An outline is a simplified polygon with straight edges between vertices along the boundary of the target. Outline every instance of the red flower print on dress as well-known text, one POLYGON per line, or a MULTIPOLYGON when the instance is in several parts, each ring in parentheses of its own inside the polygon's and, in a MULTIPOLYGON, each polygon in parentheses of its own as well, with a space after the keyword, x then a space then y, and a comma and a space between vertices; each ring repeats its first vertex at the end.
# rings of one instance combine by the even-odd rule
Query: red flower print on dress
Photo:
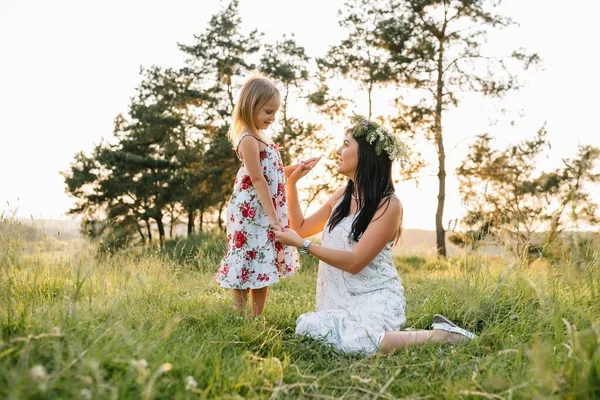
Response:
POLYGON ((279 252, 283 250, 283 246, 281 242, 279 241, 275 241, 275 247, 276 251, 278 251, 279 252))
POLYGON ((256 212, 256 210, 255 209, 251 207, 249 203, 244 203, 240 208, 241 213, 244 218, 247 218, 254 219, 256 212))
POLYGON ((242 179, 241 184, 241 188, 242 190, 246 190, 250 187, 252 186, 252 181, 249 175, 245 175, 242 179))
POLYGON ((247 257, 249 260, 253 260, 256 259, 257 253, 256 251, 247 251, 247 257))
POLYGON ((262 282, 263 281, 269 281, 270 279, 268 275, 269 274, 263 273, 265 274, 258 274, 257 276, 257 280, 262 282))
POLYGON ((240 248, 246 243, 247 239, 243 231, 236 231, 235 233, 235 237, 234 244, 236 248, 240 248))
POLYGON ((273 230, 269 231, 267 235, 267 239, 271 241, 275 239, 275 235, 273 230))
POLYGON ((277 195, 282 196, 280 195, 285 195, 285 187, 283 183, 279 183, 278 186, 277 191, 277 195))
POLYGON ((241 279, 242 284, 243 283, 247 283, 249 279, 248 279, 250 274, 255 272, 254 270, 250 271, 248 268, 244 267, 242 267, 241 276, 237 276, 236 278, 241 279))
POLYGON ((224 275, 227 275, 229 271, 229 266, 225 265, 221 268, 221 269, 220 273, 224 275))
POLYGON ((267 154, 266 151, 261 151, 259 157, 260 155, 260 159, 261 161, 267 158, 267 154))

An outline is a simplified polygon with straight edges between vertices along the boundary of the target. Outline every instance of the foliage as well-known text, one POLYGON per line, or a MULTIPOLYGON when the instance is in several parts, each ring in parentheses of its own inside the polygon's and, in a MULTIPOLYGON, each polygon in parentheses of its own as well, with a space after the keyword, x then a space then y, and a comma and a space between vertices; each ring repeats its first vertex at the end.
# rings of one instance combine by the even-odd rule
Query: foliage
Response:
POLYGON ((594 171, 600 156, 600 149, 588 145, 579 147, 577 155, 571 159, 563 159, 563 166, 551 171, 541 171, 536 167, 540 158, 549 147, 545 128, 541 128, 533 139, 528 139, 502 150, 492 149, 492 138, 486 134, 479 136, 477 141, 470 147, 470 152, 457 171, 463 203, 469 206, 463 221, 467 231, 453 240, 458 243, 469 244, 473 249, 483 240, 489 237, 504 243, 518 255, 525 256, 532 252, 548 253, 561 233, 571 226, 592 226, 598 224, 597 206, 593 201, 588 190, 590 185, 600 183, 600 174, 594 171), (535 234, 540 231, 546 231, 542 240, 535 240, 535 234))

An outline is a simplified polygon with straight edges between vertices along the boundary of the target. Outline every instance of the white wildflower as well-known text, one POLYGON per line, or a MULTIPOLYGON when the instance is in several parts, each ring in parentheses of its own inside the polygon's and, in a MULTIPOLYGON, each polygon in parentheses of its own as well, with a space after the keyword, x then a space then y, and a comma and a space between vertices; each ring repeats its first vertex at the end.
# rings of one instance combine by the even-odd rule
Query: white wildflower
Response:
POLYGON ((148 366, 148 364, 146 360, 144 359, 140 359, 142 360, 137 360, 133 362, 133 366, 137 369, 146 369, 148 366))
POLYGON ((88 400, 92 399, 92 393, 89 389, 85 388, 81 390, 80 395, 82 399, 88 400))
POLYGON ((35 365, 30 371, 29 373, 31 378, 36 381, 42 381, 46 380, 47 376, 47 373, 45 368, 41 365, 35 365))
POLYGON ((147 367, 148 367, 148 362, 144 359, 140 359, 142 360, 138 360, 132 361, 132 365, 136 371, 137 375, 136 382, 141 383, 145 382, 148 377, 150 373, 150 372, 147 367))
POLYGON ((195 379, 191 376, 187 376, 185 380, 186 384, 185 389, 189 391, 197 388, 197 383, 195 379))
POLYGON ((354 127, 352 133, 355 138, 364 137, 366 141, 369 145, 374 145, 376 153, 379 156, 384 151, 392 161, 400 160, 401 164, 404 165, 408 160, 408 154, 406 145, 393 135, 376 123, 368 120, 362 116, 354 116, 352 119, 352 123, 354 127))

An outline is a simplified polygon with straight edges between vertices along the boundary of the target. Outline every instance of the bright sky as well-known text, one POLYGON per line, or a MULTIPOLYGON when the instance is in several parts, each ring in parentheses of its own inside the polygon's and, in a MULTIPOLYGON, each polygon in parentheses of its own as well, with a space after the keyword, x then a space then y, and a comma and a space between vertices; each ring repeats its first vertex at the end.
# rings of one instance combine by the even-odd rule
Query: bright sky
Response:
MULTIPOLYGON (((111 137, 114 116, 127 110, 129 99, 138 83, 140 65, 179 66, 184 56, 177 48, 176 42, 192 43, 194 34, 203 31, 209 18, 224 4, 216 0, 172 0, 168 2, 141 0, 90 2, 70 0, 0 0, 0 211, 7 208, 6 202, 18 207, 20 217, 61 218, 73 202, 64 193, 64 184, 59 172, 67 169, 75 153, 82 150, 88 152, 104 137, 111 137)), ((520 26, 489 42, 496 49, 522 46, 540 53, 544 60, 544 70, 526 75, 528 87, 498 103, 469 98, 446 117, 446 147, 449 151, 448 168, 453 171, 464 156, 471 137, 484 131, 496 134, 498 146, 530 137, 546 121, 553 148, 543 166, 558 166, 561 158, 574 156, 578 143, 592 143, 600 147, 596 96, 600 91, 595 52, 600 3, 594 0, 574 0, 568 3, 543 0, 505 0, 504 12, 520 22, 520 26), (511 128, 507 123, 494 124, 494 120, 509 121, 497 113, 504 107, 512 117, 522 114, 511 128)), ((264 42, 274 42, 285 33, 294 33, 298 44, 304 46, 310 56, 321 56, 345 35, 337 23, 337 12, 343 0, 240 0, 240 12, 245 30, 256 28, 265 33, 264 42)), ((398 191, 405 206, 405 228, 434 229, 436 179, 423 179, 418 189, 411 183, 401 184, 398 191)), ((445 220, 461 216, 463 211, 454 177, 450 177, 445 220)), ((379 93, 375 100, 374 115, 391 112, 386 93, 379 93)), ((366 113, 365 102, 359 99, 356 111, 366 113)), ((600 190, 594 187, 595 198, 600 202, 600 190)))

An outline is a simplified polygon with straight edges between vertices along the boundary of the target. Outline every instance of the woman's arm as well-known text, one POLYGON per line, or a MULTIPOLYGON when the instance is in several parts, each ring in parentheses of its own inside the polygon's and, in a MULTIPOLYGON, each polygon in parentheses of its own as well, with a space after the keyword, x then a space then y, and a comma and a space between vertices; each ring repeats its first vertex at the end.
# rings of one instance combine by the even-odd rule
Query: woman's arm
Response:
POLYGON ((290 227, 295 231, 303 238, 311 236, 322 231, 333 210, 333 208, 337 201, 343 194, 344 188, 339 189, 329 198, 327 202, 320 207, 316 212, 305 218, 300 207, 296 185, 287 184, 288 203, 290 214, 290 227))
POLYGON ((271 194, 260 163, 260 145, 258 140, 247 140, 249 139, 240 141, 238 149, 242 156, 245 165, 260 202, 266 214, 271 225, 275 228, 280 228, 281 224, 278 220, 276 212, 271 198, 271 194))
MULTIPOLYGON (((352 274, 357 274, 362 271, 393 238, 400 226, 402 215, 402 207, 398 198, 392 195, 388 205, 383 207, 377 211, 373 219, 352 251, 348 251, 329 248, 313 243, 309 245, 309 253, 328 264, 339 269, 352 274)), ((303 239, 295 232, 290 230, 275 231, 276 236, 283 244, 301 247, 303 243, 303 239)))
POLYGON ((308 237, 322 231, 333 209, 333 207, 343 192, 344 188, 337 190, 324 205, 319 208, 316 212, 305 218, 301 209, 296 185, 299 179, 305 176, 319 162, 320 157, 307 160, 295 166, 286 167, 286 171, 287 183, 286 188, 291 229, 295 231, 302 237, 308 237))

